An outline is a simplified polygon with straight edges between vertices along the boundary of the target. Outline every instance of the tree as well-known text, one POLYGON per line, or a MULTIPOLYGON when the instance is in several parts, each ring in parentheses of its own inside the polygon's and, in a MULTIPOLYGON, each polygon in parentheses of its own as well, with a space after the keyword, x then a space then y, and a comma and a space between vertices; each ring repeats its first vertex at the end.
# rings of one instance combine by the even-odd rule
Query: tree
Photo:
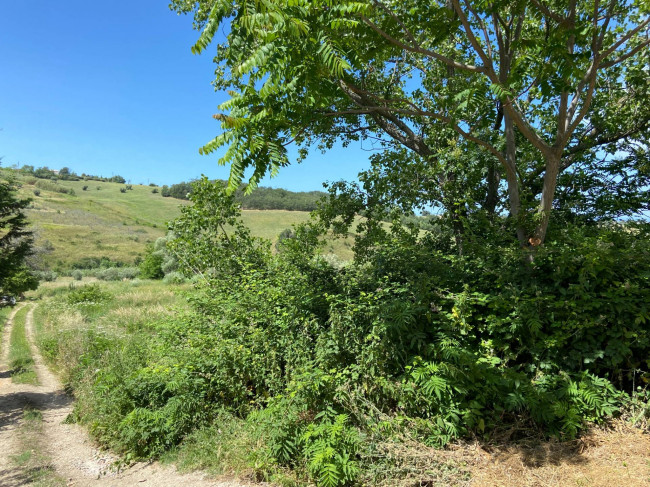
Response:
MULTIPOLYGON (((616 193, 622 179, 647 178, 650 117, 648 70, 648 8, 643 2, 556 0, 475 1, 371 0, 267 0, 253 3, 222 0, 172 1, 170 6, 178 12, 194 12, 195 27, 203 30, 193 50, 202 53, 212 41, 220 25, 229 22, 227 39, 217 45, 215 86, 232 95, 214 116, 225 130, 199 151, 206 154, 228 145, 220 162, 231 164, 230 192, 236 190, 247 168, 253 167, 250 189, 266 174, 290 163, 286 147, 295 142, 303 158, 311 145, 328 149, 337 141, 373 140, 397 152, 405 165, 415 162, 431 184, 436 184, 435 201, 458 220, 467 212, 467 194, 457 194, 461 182, 477 179, 483 189, 481 208, 490 213, 510 212, 520 245, 536 247, 544 242, 558 189, 572 188, 577 200, 593 204, 588 197, 595 184, 606 200, 616 193)), ((626 211, 643 209, 639 192, 648 191, 645 183, 628 186, 632 191, 626 211)))
POLYGON ((32 233, 26 229, 27 221, 23 211, 29 203, 29 199, 19 199, 16 195, 16 183, 7 177, 4 173, 0 173, 0 295, 19 295, 28 290, 37 288, 38 280, 30 273, 25 264, 25 259, 31 253, 33 241, 32 233))

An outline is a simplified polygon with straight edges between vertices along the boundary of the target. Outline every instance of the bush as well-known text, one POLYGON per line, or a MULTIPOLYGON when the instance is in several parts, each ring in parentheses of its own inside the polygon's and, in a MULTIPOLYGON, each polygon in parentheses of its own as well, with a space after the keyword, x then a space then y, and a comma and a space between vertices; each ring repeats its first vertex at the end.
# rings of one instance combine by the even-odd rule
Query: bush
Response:
POLYGON ((74 280, 81 281, 83 277, 83 273, 79 270, 74 270, 71 272, 71 276, 74 280))
MULTIPOLYGON (((489 438, 500 430, 527 425, 562 439, 574 438, 587 422, 604 422, 625 408, 638 377, 649 375, 650 337, 648 303, 650 299, 650 226, 628 222, 624 225, 565 226, 554 230, 530 263, 521 250, 502 243, 503 230, 476 226, 473 231, 486 233, 478 240, 467 239, 464 256, 454 251, 452 234, 443 228, 428 232, 415 225, 404 226, 399 218, 391 225, 366 219, 357 237, 355 260, 343 266, 318 254, 328 229, 324 221, 296 228, 294 238, 284 239, 281 252, 272 253, 270 243, 254 238, 241 222, 233 195, 203 179, 192 189, 193 206, 184 206, 164 246, 180 256, 179 271, 197 276, 190 313, 159 323, 156 334, 141 345, 137 360, 119 348, 87 384, 109 414, 91 419, 97 431, 109 442, 139 458, 158 455, 225 412, 260 431, 258 463, 265 472, 288 467, 319 486, 353 485, 376 458, 362 451, 371 439, 387 431, 396 438, 406 431, 428 445, 442 446, 460 436, 489 438)), ((162 260, 153 260, 160 250, 149 247, 147 257, 159 271, 162 260)))
POLYGON ((164 277, 164 273, 161 267, 163 260, 163 256, 159 253, 155 251, 153 246, 149 245, 146 250, 146 252, 142 262, 140 265, 140 269, 141 277, 145 279, 161 279, 164 277))
POLYGON ((108 281, 112 281, 127 280, 132 279, 138 276, 140 272, 138 268, 128 267, 124 267, 120 268, 116 267, 110 267, 96 272, 95 275, 98 279, 108 281))
POLYGON ((36 196, 40 196, 41 193, 39 189, 35 189, 34 191, 33 189, 33 194, 36 196))
POLYGON ((83 191, 87 191, 88 187, 88 185, 84 185, 82 188, 83 191))
POLYGON ((183 274, 178 272, 170 272, 164 276, 163 281, 164 282, 168 284, 181 284, 187 281, 187 280, 183 274))
POLYGON ((103 292, 97 283, 78 287, 70 286, 67 296, 67 302, 72 305, 81 304, 99 303, 104 302, 110 299, 110 294, 103 292))
POLYGON ((55 281, 59 274, 53 271, 38 271, 34 273, 38 278, 40 281, 51 282, 55 281))

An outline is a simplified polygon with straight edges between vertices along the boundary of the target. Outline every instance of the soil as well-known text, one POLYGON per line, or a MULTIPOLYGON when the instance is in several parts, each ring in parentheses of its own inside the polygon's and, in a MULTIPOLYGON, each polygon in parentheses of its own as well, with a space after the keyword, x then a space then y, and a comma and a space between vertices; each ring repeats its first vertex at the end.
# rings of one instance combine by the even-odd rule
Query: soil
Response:
POLYGON ((14 316, 25 304, 15 307, 8 319, 2 338, 2 356, 0 362, 0 487, 16 487, 30 484, 29 476, 12 459, 21 453, 18 439, 24 410, 29 407, 42 412, 43 423, 38 438, 33 438, 34 443, 50 461, 48 466, 58 478, 64 479, 64 485, 77 487, 90 486, 108 486, 112 487, 137 486, 174 487, 178 486, 215 487, 240 487, 245 485, 238 481, 213 480, 200 473, 182 474, 172 467, 154 463, 138 463, 119 471, 115 468, 117 457, 98 448, 80 426, 73 424, 65 424, 65 420, 72 411, 72 399, 65 393, 61 384, 44 363, 34 341, 33 306, 28 312, 26 319, 26 331, 35 365, 38 385, 12 383, 10 366, 8 362, 9 340, 14 316))

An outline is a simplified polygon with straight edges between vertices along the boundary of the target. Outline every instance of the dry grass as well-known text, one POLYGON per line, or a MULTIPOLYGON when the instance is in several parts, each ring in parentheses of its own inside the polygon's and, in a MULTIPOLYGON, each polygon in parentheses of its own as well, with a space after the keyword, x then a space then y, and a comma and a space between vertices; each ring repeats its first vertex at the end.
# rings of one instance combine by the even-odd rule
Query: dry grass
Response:
POLYGON ((377 461, 377 468, 370 470, 362 481, 363 485, 374 485, 380 487, 642 487, 650 485, 650 432, 646 429, 635 427, 623 420, 617 420, 607 428, 593 427, 577 440, 562 442, 531 437, 518 441, 509 441, 497 444, 479 442, 455 443, 442 450, 426 446, 418 442, 404 439, 393 443, 381 443, 373 448, 377 461))
MULTIPOLYGON (((430 452, 431 460, 438 464, 453 463, 460 466, 468 473, 470 480, 446 485, 467 485, 473 487, 609 487, 616 486, 635 487, 650 486, 650 435, 647 430, 633 427, 623 421, 617 421, 608 429, 594 427, 577 440, 565 442, 553 440, 543 441, 535 439, 500 445, 487 445, 478 443, 459 445, 446 451, 430 452)), ((432 483, 422 485, 438 485, 432 483)))

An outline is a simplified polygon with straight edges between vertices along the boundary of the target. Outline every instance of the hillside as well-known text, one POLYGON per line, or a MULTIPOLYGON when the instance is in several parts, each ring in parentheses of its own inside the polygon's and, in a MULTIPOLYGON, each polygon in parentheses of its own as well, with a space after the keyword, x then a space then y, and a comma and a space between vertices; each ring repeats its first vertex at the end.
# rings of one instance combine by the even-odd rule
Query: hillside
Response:
MULTIPOLYGON (((143 253, 147 244, 151 243, 166 233, 166 223, 180 214, 180 206, 189 203, 173 198, 162 198, 160 191, 153 193, 154 187, 131 184, 131 190, 120 192, 126 185, 112 182, 86 181, 51 181, 23 175, 10 169, 1 170, 11 172, 22 185, 21 194, 32 199, 32 206, 27 212, 37 237, 36 246, 45 251, 39 255, 40 267, 45 269, 66 270, 83 259, 104 257, 130 266, 137 257, 143 253)), ((242 210, 242 217, 254 235, 276 241, 279 234, 291 225, 308 221, 309 212, 278 210, 242 210)), ((349 243, 335 241, 327 250, 344 257, 349 253, 349 243)))

